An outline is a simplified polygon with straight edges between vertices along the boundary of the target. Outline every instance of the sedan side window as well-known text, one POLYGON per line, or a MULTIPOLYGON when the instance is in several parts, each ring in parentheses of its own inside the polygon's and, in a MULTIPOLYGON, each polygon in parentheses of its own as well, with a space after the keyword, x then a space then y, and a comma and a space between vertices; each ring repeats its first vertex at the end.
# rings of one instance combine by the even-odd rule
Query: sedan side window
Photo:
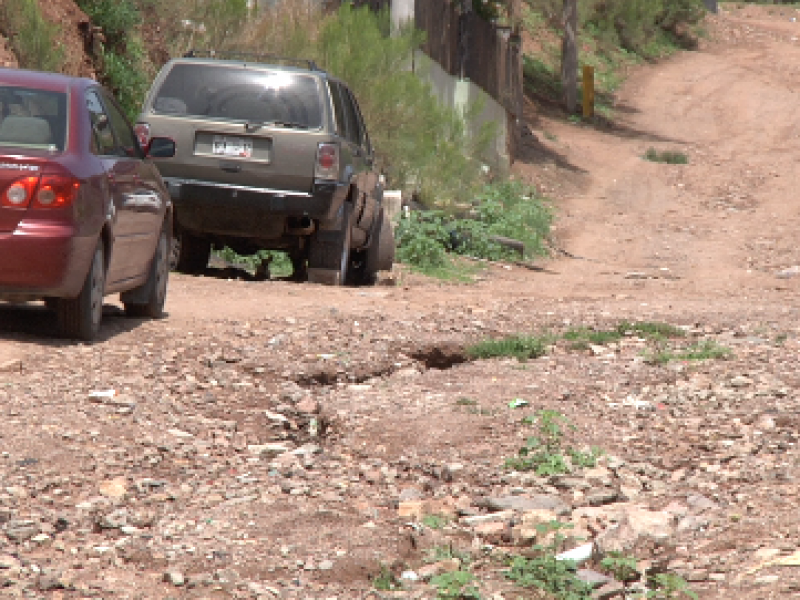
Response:
POLYGON ((117 153, 123 156, 136 157, 141 157, 141 153, 137 138, 132 128, 123 114, 111 98, 105 97, 105 103, 110 120, 112 128, 120 146, 117 153))
POLYGON ((90 119, 92 126, 92 152, 100 155, 112 155, 116 154, 117 145, 115 141, 109 118, 97 94, 93 91, 86 92, 86 104, 90 115, 90 119))

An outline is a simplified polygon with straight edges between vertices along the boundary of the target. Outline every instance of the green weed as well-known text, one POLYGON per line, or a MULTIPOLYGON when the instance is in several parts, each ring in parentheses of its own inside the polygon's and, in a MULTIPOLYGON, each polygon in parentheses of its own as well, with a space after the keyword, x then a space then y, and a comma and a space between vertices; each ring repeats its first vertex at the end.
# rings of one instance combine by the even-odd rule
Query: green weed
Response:
POLYGON ((616 551, 611 551, 601 560, 600 565, 605 572, 609 573, 618 581, 625 583, 638 579, 639 575, 637 562, 635 557, 629 556, 616 551))
POLYGON ((474 575, 467 571, 461 570, 457 571, 445 573, 433 577, 430 582, 437 590, 437 600, 481 600, 481 596, 478 589, 473 583, 475 579, 474 575))
POLYGON ((390 591, 401 590, 402 586, 400 582, 386 565, 381 564, 379 573, 374 576, 372 580, 372 584, 375 589, 382 591, 390 591))
POLYGON ((650 582, 653 588, 648 591, 646 595, 647 599, 662 600, 677 600, 681 598, 689 598, 693 600, 698 600, 698 595, 692 590, 684 579, 676 574, 672 573, 659 573, 651 578, 650 582))
POLYGON ((443 515, 430 514, 422 516, 422 524, 427 527, 431 529, 440 529, 446 526, 449 522, 449 518, 443 515))
POLYGON ((521 361, 538 358, 546 354, 549 341, 546 337, 526 336, 509 336, 504 338, 480 341, 466 349, 467 355, 474 359, 485 359, 501 357, 513 357, 521 361))
POLYGON ((432 563, 453 559, 457 559, 463 565, 468 565, 471 561, 471 557, 468 553, 455 550, 451 545, 444 545, 431 548, 426 551, 425 558, 425 562, 432 563))
POLYGON ((587 452, 583 452, 574 448, 564 446, 563 440, 566 429, 574 429, 566 417, 557 411, 547 409, 539 411, 536 415, 525 417, 522 422, 527 425, 538 425, 538 435, 528 437, 525 443, 518 451, 517 456, 507 459, 505 463, 506 468, 518 471, 533 471, 540 476, 550 476, 564 474, 571 472, 572 468, 594 467, 598 458, 601 454, 600 449, 594 448, 587 452))
POLYGON ((585 327, 571 329, 563 334, 563 339, 570 342, 573 349, 585 349, 590 345, 605 345, 617 342, 627 336, 636 335, 651 341, 659 341, 669 338, 683 337, 685 333, 682 329, 665 323, 653 322, 635 322, 621 321, 614 329, 604 330, 596 330, 585 327))
POLYGON ((682 349, 672 349, 662 344, 656 350, 645 355, 646 361, 655 364, 665 364, 675 360, 690 361, 721 359, 727 359, 732 356, 732 352, 729 348, 722 346, 713 340, 705 340, 690 344, 682 349))
POLYGON ((240 255, 228 247, 225 247, 214 252, 225 261, 233 265, 242 267, 249 270, 254 271, 266 260, 269 262, 269 271, 271 277, 288 277, 292 275, 293 271, 293 267, 290 259, 287 253, 283 251, 275 251, 261 250, 251 255, 240 255))
POLYGON ((536 528, 544 534, 554 530, 556 534, 549 545, 534 545, 532 549, 534 556, 530 557, 515 556, 511 558, 506 576, 520 586, 528 588, 537 588, 546 592, 561 600, 587 600, 591 598, 592 588, 591 584, 581 581, 576 574, 577 567, 574 561, 564 560, 557 560, 556 555, 565 538, 560 532, 566 525, 555 521, 536 528))
POLYGON ((678 165, 683 165, 688 164, 689 160, 686 154, 682 152, 669 150, 659 151, 650 146, 643 157, 649 161, 654 162, 678 165))

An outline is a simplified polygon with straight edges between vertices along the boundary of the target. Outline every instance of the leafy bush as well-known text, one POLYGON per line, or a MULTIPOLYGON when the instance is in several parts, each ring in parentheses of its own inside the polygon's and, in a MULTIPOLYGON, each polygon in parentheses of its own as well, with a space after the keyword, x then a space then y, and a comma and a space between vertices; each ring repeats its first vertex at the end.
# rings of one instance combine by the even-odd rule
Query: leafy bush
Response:
POLYGON ((465 256, 495 260, 518 258, 518 253, 500 242, 497 238, 509 238, 524 243, 524 258, 545 255, 546 243, 553 217, 551 208, 544 199, 537 197, 534 189, 515 181, 509 181, 485 185, 477 195, 472 207, 461 214, 450 214, 440 211, 416 212, 401 220, 396 232, 398 247, 398 260, 423 270, 448 264, 448 251, 465 256))
POLYGON ((449 261, 447 254, 447 248, 449 244, 449 235, 445 225, 444 216, 439 212, 433 212, 425 214, 415 212, 400 221, 395 233, 397 245, 397 260, 423 270, 445 266, 449 261))
POLYGON ((95 25, 102 29, 105 39, 100 58, 99 70, 101 82, 115 94, 124 111, 131 120, 135 120, 155 70, 149 60, 139 33, 142 20, 141 14, 133 0, 77 0, 78 5, 85 11, 95 25))
POLYGON ((150 81, 149 73, 142 68, 148 61, 141 40, 137 37, 132 36, 128 38, 125 50, 121 52, 113 50, 103 50, 102 57, 103 73, 102 80, 105 85, 114 92, 123 110, 130 119, 134 122, 141 108, 141 104, 149 87, 150 81))
POLYGON ((108 48, 124 44, 125 38, 141 24, 141 15, 136 6, 129 0, 78 0, 78 4, 90 17, 94 25, 102 28, 108 48))
POLYGON ((18 60, 20 67, 37 70, 59 72, 64 62, 64 56, 63 49, 56 42, 58 26, 47 22, 42 16, 37 0, 3 0, 0 4, 1 30, 9 39, 12 48, 18 60))

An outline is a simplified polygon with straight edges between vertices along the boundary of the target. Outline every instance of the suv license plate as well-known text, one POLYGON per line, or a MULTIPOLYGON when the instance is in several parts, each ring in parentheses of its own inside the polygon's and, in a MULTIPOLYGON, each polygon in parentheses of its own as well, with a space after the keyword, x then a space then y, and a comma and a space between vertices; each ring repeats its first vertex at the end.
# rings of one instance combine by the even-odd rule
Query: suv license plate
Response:
POLYGON ((213 139, 213 144, 212 148, 213 154, 230 157, 250 158, 253 153, 253 144, 252 139, 236 137, 215 135, 213 139))

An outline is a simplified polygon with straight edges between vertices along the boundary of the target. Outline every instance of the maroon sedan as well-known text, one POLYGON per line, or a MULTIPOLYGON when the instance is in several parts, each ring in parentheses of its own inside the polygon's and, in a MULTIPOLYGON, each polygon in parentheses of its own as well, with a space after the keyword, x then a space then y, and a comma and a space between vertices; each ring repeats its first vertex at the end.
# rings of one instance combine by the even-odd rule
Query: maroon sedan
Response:
POLYGON ((56 312, 62 335, 91 341, 100 327, 104 294, 120 293, 127 315, 159 318, 166 298, 172 213, 170 197, 151 158, 174 156, 175 144, 168 138, 155 138, 142 150, 132 128, 111 94, 94 81, 56 74, 0 68, 0 301, 22 302, 42 299, 56 312))

